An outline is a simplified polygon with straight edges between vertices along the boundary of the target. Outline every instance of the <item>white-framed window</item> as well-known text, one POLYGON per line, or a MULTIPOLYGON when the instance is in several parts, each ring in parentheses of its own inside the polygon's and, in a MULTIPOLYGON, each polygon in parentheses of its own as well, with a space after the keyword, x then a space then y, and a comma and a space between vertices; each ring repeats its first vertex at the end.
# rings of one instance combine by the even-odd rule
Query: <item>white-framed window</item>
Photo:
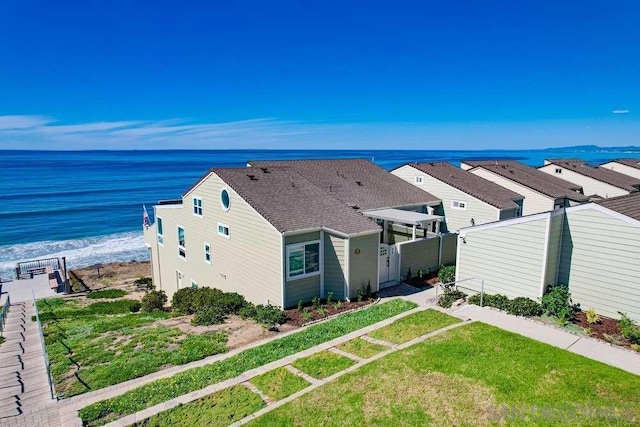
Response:
POLYGON ((197 197, 193 197, 193 213, 195 216, 202 217, 203 215, 203 207, 202 198, 197 197))
POLYGON ((191 288, 197 288, 198 286, 196 281, 192 279, 191 280, 191 288))
POLYGON ((183 227, 179 226, 177 226, 177 235, 178 251, 178 255, 182 258, 186 258, 186 248, 185 231, 183 227))
POLYGON ((230 198, 228 190, 226 188, 222 188, 220 194, 220 199, 221 205, 224 211, 228 211, 230 208, 230 198))
POLYGON ((318 239, 317 241, 313 241, 289 245, 287 247, 287 280, 293 280, 320 274, 320 242, 318 239))
POLYGON ((423 176, 415 176, 414 181, 415 184, 422 184, 423 182, 423 176))
POLYGON ((221 223, 218 223, 218 233, 219 235, 227 238, 228 240, 230 237, 230 231, 229 226, 226 225, 221 223))
POLYGON ((560 174, 562 173, 562 169, 560 168, 555 168, 555 172, 556 174, 560 174))
POLYGON ((452 200, 451 203, 451 208, 455 209, 466 210, 466 202, 452 200))
POLYGON ((163 245, 164 241, 163 234, 163 225, 162 218, 158 217, 156 218, 157 230, 157 240, 160 245, 163 245))
POLYGON ((211 253, 210 244, 205 242, 204 245, 204 259, 207 264, 211 265, 211 253))

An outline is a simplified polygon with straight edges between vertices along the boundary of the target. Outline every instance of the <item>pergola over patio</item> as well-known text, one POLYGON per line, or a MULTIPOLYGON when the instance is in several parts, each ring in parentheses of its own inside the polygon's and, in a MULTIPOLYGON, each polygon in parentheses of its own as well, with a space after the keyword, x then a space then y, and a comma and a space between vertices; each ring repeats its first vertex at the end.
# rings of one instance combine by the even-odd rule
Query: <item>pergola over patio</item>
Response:
POLYGON ((431 224, 435 222, 435 234, 439 233, 440 229, 440 223, 444 220, 443 216, 436 215, 398 209, 389 208, 387 209, 382 209, 362 212, 362 214, 368 217, 385 221, 384 230, 386 235, 386 222, 411 225, 413 227, 412 240, 416 240, 416 232, 418 227, 428 230, 431 226, 431 224))

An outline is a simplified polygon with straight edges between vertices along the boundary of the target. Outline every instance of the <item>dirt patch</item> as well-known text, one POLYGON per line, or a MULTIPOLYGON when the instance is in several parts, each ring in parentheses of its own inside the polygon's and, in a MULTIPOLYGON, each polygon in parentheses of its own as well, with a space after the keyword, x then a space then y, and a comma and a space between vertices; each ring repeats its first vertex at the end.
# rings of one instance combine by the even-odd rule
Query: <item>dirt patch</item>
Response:
POLYGON ((140 277, 151 277, 151 266, 150 262, 139 262, 133 261, 131 262, 120 262, 103 264, 99 271, 93 266, 75 269, 72 271, 92 290, 96 290, 106 288, 120 288, 124 285, 132 285, 131 290, 136 290, 136 286, 132 284, 134 280, 140 277))
POLYGON ((588 323, 586 319, 586 313, 580 310, 577 314, 573 323, 580 328, 585 335, 622 346, 622 347, 631 348, 631 342, 623 337, 620 331, 619 325, 617 320, 601 316, 598 323, 592 324, 588 323), (605 336, 613 337, 613 342, 605 336))

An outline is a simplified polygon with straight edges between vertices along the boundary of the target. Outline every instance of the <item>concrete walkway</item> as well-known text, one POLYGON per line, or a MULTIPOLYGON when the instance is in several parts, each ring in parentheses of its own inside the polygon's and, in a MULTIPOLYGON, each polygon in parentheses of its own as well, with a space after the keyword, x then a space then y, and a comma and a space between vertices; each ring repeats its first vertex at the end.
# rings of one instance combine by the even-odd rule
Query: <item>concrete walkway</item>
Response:
POLYGON ((552 326, 543 324, 527 318, 512 315, 489 308, 472 305, 467 305, 449 311, 456 315, 463 315, 471 319, 482 322, 540 341, 624 370, 640 376, 640 354, 613 346, 599 340, 579 336, 552 326))
POLYGON ((44 357, 42 353, 41 340, 37 323, 30 319, 36 313, 32 302, 21 302, 10 305, 4 336, 6 340, 0 347, 0 425, 9 427, 18 426, 61 426, 57 401, 51 398, 44 357))

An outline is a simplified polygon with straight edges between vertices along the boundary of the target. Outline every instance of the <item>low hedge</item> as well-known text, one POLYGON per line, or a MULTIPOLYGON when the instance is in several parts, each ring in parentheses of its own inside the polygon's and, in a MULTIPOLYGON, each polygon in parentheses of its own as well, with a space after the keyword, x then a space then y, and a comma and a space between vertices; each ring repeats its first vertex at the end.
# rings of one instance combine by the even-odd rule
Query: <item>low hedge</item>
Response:
POLYGON ((190 369, 168 378, 160 379, 129 391, 113 398, 98 402, 81 409, 79 415, 85 425, 95 426, 104 424, 108 422, 145 409, 149 407, 182 395, 237 376, 247 371, 302 351, 391 317, 416 307, 414 303, 398 299, 362 310, 341 315, 334 319, 311 326, 296 333, 244 351, 234 356, 202 367, 190 369))
MULTIPOLYGON (((524 297, 518 297, 510 301, 507 296, 498 294, 494 295, 484 294, 483 301, 483 306, 496 308, 505 311, 510 314, 527 317, 540 316, 543 312, 542 306, 537 301, 524 297)), ((476 294, 470 297, 466 300, 469 304, 480 305, 480 294, 476 294)))

